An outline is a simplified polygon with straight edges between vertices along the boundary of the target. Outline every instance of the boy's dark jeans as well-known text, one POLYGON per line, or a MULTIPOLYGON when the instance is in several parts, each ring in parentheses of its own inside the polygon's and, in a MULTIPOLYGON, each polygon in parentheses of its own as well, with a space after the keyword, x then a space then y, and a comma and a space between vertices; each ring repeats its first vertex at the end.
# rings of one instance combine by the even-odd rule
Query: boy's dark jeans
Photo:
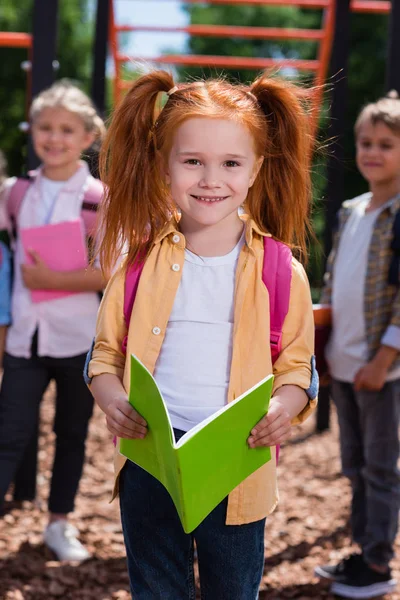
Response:
POLYGON ((332 385, 332 396, 337 408, 340 431, 341 456, 343 472, 351 481, 353 494, 351 512, 351 523, 353 538, 361 547, 367 563, 386 566, 393 557, 393 546, 397 531, 400 505, 400 476, 397 464, 399 456, 399 437, 398 432, 400 412, 400 380, 386 383, 383 389, 378 392, 361 391, 356 392, 352 384, 333 380, 332 385))
POLYGON ((83 379, 83 370, 86 354, 65 358, 38 357, 33 343, 34 353, 30 359, 16 357, 6 354, 4 358, 4 371, 0 395, 0 504, 4 501, 4 497, 10 484, 14 479, 19 464, 27 447, 31 442, 37 423, 39 408, 42 397, 51 379, 55 379, 57 388, 56 413, 54 424, 54 431, 56 435, 56 450, 53 468, 49 504, 50 512, 64 514, 72 511, 83 467, 88 424, 93 410, 93 399, 83 379))
MULTIPOLYGON (((185 534, 171 498, 160 482, 128 459, 120 475, 120 504, 132 597, 135 600, 195 600, 195 590, 193 564, 193 552, 195 540, 198 558, 202 600, 254 600, 258 598, 258 591, 263 571, 264 559, 264 537, 265 519, 245 525, 231 526, 225 525, 227 499, 220 503, 192 534, 185 534)), ((183 432, 175 431, 177 439, 183 432)))

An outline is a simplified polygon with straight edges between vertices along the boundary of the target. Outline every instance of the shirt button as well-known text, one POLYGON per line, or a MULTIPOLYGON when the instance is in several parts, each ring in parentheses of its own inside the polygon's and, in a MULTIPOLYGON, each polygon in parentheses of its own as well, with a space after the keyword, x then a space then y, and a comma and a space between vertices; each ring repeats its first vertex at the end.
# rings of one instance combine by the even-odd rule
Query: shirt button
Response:
POLYGON ((172 266, 172 270, 176 272, 178 272, 180 269, 180 265, 178 264, 173 264, 172 266))
POLYGON ((155 327, 152 329, 152 333, 155 335, 159 335, 161 333, 161 329, 159 327, 155 327))
POLYGON ((177 244, 177 242, 178 244, 180 240, 180 236, 178 235, 174 235, 172 238, 173 243, 177 244))

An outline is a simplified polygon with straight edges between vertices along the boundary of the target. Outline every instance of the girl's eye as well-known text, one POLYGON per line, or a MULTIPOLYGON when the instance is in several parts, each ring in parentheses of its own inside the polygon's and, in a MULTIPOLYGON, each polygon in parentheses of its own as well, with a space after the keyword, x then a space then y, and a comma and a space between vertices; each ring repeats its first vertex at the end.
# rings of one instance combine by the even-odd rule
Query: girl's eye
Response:
POLYGON ((65 134, 69 134, 73 133, 73 130, 70 128, 63 128, 63 133, 65 134))
POLYGON ((229 167, 233 167, 240 166, 240 165, 237 161, 233 160, 230 160, 225 162, 225 166, 229 167))
POLYGON ((391 150, 392 148, 392 146, 388 144, 382 144, 381 147, 382 150, 391 150))
POLYGON ((187 159, 185 162, 185 164, 194 165, 199 165, 200 163, 201 162, 197 159, 187 159))

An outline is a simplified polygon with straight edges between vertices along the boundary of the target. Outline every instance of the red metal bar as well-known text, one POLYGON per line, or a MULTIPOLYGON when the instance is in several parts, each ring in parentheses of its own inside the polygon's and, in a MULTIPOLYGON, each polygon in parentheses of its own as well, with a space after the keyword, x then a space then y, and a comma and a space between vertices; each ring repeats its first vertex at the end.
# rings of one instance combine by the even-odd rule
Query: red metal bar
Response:
POLYGON ((354 12, 373 14, 386 14, 390 13, 391 9, 391 2, 386 0, 352 0, 350 7, 351 11, 354 12))
POLYGON ((138 56, 131 56, 118 54, 118 60, 122 62, 148 62, 186 65, 194 66, 217 67, 239 69, 261 69, 277 67, 281 68, 285 67, 297 69, 305 71, 316 71, 318 68, 318 60, 286 59, 262 58, 232 56, 183 55, 163 55, 151 58, 138 56))
MULTIPOLYGON (((199 3, 203 4, 206 2, 207 4, 224 5, 228 4, 231 5, 267 5, 294 6, 313 9, 324 8, 329 5, 329 0, 185 0, 186 4, 192 3, 193 4, 199 3)), ((148 2, 152 0, 145 0, 148 2)))
POLYGON ((195 36, 226 37, 230 38, 235 37, 239 38, 258 39, 283 39, 313 41, 322 39, 324 35, 323 30, 313 29, 280 28, 229 26, 195 25, 176 27, 145 25, 124 25, 115 27, 117 32, 162 32, 185 33, 195 36))
POLYGON ((30 48, 32 45, 32 35, 25 33, 0 32, 0 46, 5 47, 9 47, 30 48))
MULTIPOLYGON (((271 5, 292 6, 296 6, 300 8, 319 9, 327 8, 329 5, 329 0, 207 0, 207 4, 222 5, 228 4, 233 5, 262 5, 266 6, 271 5)), ((391 4, 390 0, 352 0, 351 5, 351 10, 354 12, 359 12, 377 14, 385 14, 390 12, 391 8, 391 4)), ((204 3, 205 0, 184 0, 188 4, 204 3)), ((152 0, 147 0, 145 1, 149 2, 152 0)))

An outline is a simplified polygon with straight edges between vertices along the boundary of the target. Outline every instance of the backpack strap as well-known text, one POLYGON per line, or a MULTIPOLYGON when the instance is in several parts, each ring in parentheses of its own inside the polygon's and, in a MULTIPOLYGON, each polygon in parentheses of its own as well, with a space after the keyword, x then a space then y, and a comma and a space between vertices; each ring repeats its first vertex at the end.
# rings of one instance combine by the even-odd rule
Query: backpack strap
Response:
POLYGON ((97 211, 104 195, 104 185, 99 179, 89 178, 89 184, 84 194, 82 205, 81 214, 84 224, 87 237, 92 237, 96 234, 97 220, 97 211))
POLYGON ((292 272, 292 253, 290 248, 284 243, 277 241, 270 237, 264 237, 264 256, 262 272, 262 279, 269 293, 270 307, 270 342, 272 362, 274 364, 280 354, 282 341, 282 330, 284 321, 289 309, 290 291, 292 272))
MULTIPOLYGON (((141 256, 139 256, 132 265, 127 268, 125 280, 124 299, 124 309, 123 309, 126 326, 128 332, 133 307, 135 300, 140 278, 145 262, 141 256)), ((123 352, 126 353, 127 345, 127 335, 123 338, 122 347, 123 352)))
MULTIPOLYGON (((90 178, 88 186, 84 194, 81 211, 81 216, 84 223, 85 230, 87 238, 93 237, 96 231, 97 221, 97 211, 104 194, 104 185, 99 179, 90 178)), ((7 203, 7 211, 11 222, 14 240, 17 233, 17 220, 21 207, 23 199, 38 172, 34 171, 30 171, 27 178, 17 178, 17 180, 10 190, 7 203)))
POLYGON ((36 174, 35 172, 31 172, 26 178, 18 178, 12 187, 8 196, 7 203, 7 212, 11 223, 13 239, 15 239, 17 234, 17 218, 19 214, 23 200, 27 192, 33 181, 36 174))

